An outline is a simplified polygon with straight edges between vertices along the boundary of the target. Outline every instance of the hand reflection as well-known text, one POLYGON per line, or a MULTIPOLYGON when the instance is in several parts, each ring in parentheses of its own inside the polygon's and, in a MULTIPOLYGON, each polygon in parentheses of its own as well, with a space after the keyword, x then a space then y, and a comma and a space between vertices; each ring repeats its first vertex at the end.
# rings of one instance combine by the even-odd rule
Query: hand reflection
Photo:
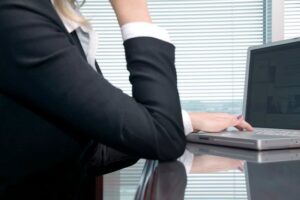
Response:
POLYGON ((194 157, 190 173, 206 173, 224 171, 236 169, 243 171, 244 169, 244 161, 240 160, 222 157, 209 155, 200 155, 198 156, 194 156, 194 157))

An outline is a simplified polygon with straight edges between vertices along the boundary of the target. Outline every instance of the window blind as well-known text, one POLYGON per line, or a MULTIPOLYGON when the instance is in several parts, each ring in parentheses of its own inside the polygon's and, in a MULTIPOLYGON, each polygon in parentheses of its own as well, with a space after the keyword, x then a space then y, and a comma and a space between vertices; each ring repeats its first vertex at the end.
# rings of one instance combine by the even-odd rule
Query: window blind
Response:
POLYGON ((285 0, 284 17, 284 38, 287 39, 293 38, 300 37, 300 1, 298 0, 285 0))
MULTIPOLYGON (((176 57, 176 63, 178 75, 178 86, 181 99, 183 106, 188 110, 211 111, 221 111, 235 113, 241 112, 241 105, 244 83, 244 79, 246 59, 246 50, 248 46, 263 43, 263 0, 187 0, 189 1, 177 0, 170 1, 164 0, 149 0, 149 6, 154 22, 168 30, 171 36, 173 43, 177 46, 176 57)), ((105 77, 115 85, 127 93, 131 94, 131 87, 128 80, 128 72, 126 71, 124 53, 119 28, 114 14, 108 1, 89 0, 82 9, 86 17, 90 19, 99 35, 99 47, 97 53, 97 58, 100 64, 105 77)))
MULTIPOLYGON (((263 0, 161 0, 148 0, 151 14, 154 22, 169 31, 172 40, 176 47, 176 65, 178 77, 178 85, 182 107, 189 111, 211 111, 235 113, 241 113, 246 63, 246 54, 248 46, 261 44, 265 41, 264 28, 266 8, 263 0)), ((129 83, 120 31, 114 14, 108 1, 89 0, 82 9, 83 14, 92 22, 94 29, 98 32, 99 40, 99 46, 97 52, 97 58, 104 75, 111 83, 120 88, 126 93, 131 94, 131 87, 129 83)), ((224 196, 233 199, 234 192, 241 192, 239 200, 245 198, 245 187, 242 174, 235 171, 223 172, 222 181, 217 184, 205 184, 217 179, 212 175, 189 175, 189 186, 186 193, 186 199, 219 199, 224 196), (233 189, 228 187, 228 182, 234 185, 233 189), (199 186, 203 187, 201 191, 195 192, 199 186), (208 193, 212 189, 219 192, 208 193)), ((136 165, 118 173, 121 181, 121 192, 127 191, 126 195, 119 199, 132 199, 134 195, 134 189, 139 181, 143 160, 136 165)), ((109 183, 109 175, 105 179, 109 183)))

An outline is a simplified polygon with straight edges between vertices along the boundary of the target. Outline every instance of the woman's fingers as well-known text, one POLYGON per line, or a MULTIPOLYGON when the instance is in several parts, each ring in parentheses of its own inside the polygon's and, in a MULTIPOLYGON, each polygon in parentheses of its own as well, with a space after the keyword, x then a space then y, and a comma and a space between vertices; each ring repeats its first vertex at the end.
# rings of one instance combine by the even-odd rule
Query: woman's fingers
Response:
POLYGON ((249 123, 244 120, 243 119, 240 123, 235 126, 235 127, 241 131, 244 130, 249 131, 253 131, 254 129, 249 123))
POLYGON ((196 113, 190 113, 189 112, 192 123, 194 130, 199 130, 207 132, 220 132, 225 130, 230 127, 235 127, 240 130, 246 130, 250 131, 253 130, 252 126, 248 123, 246 122, 242 116, 237 116, 225 113, 200 113, 194 112, 196 113))
POLYGON ((238 125, 242 123, 243 119, 242 118, 238 118, 232 115, 228 115, 226 118, 228 122, 227 127, 227 128, 229 127, 233 127, 238 125))
POLYGON ((243 116, 240 115, 236 117, 233 117, 232 122, 232 126, 237 128, 238 130, 242 131, 244 130, 249 131, 253 131, 253 127, 247 122, 244 120, 243 116))

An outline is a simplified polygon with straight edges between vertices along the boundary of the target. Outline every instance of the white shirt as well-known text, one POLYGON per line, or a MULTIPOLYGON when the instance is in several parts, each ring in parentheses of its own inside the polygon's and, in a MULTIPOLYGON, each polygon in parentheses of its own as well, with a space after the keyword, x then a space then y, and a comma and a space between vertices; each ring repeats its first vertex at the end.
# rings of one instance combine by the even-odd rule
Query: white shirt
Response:
MULTIPOLYGON (((56 10, 66 28, 69 33, 76 31, 77 34, 85 54, 88 62, 92 68, 96 71, 95 61, 96 57, 96 52, 98 44, 98 40, 97 33, 89 26, 84 26, 65 17, 57 10, 56 10)), ((133 38, 138 37, 151 37, 165 41, 171 43, 170 36, 166 30, 154 24, 143 22, 133 22, 123 25, 121 28, 121 30, 123 41, 133 38)), ((193 131, 191 120, 188 114, 185 110, 182 110, 182 115, 185 135, 187 135, 193 131)), ((183 155, 179 160, 184 164, 187 172, 189 172, 192 164, 193 158, 192 154, 186 151, 183 155)), ((80 14, 80 12, 74 8, 68 3, 65 4, 71 9, 73 9, 80 14)), ((53 0, 51 0, 51 1, 53 5, 53 0)))

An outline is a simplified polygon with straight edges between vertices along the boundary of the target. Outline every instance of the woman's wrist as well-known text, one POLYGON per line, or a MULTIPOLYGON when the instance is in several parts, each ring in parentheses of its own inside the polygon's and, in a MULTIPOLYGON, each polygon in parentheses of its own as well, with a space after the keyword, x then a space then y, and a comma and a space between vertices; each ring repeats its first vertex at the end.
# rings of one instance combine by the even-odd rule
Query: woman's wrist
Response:
POLYGON ((188 113, 191 121, 193 132, 199 132, 200 130, 198 126, 196 129, 197 119, 197 115, 200 115, 198 114, 200 113, 190 112, 188 113))
POLYGON ((115 12, 120 26, 121 26, 128 23, 135 22, 143 22, 152 23, 152 21, 149 12, 146 0, 110 0, 112 6, 115 12))

